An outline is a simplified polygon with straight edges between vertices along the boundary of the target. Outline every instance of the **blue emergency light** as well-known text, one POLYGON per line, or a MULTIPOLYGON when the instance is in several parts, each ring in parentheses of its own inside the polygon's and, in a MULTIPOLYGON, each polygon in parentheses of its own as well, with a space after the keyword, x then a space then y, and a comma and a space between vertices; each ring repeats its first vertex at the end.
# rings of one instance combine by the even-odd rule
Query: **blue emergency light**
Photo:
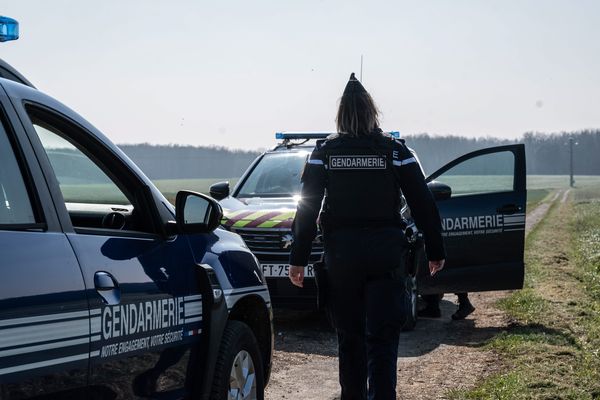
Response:
MULTIPOLYGON (((278 132, 274 135, 276 139, 286 140, 297 139, 319 139, 324 138, 336 132, 278 132)), ((399 131, 391 131, 387 133, 396 138, 400 138, 400 135, 399 131)))
POLYGON ((19 26, 18 22, 14 19, 4 16, 0 16, 0 42, 15 40, 19 39, 19 26))

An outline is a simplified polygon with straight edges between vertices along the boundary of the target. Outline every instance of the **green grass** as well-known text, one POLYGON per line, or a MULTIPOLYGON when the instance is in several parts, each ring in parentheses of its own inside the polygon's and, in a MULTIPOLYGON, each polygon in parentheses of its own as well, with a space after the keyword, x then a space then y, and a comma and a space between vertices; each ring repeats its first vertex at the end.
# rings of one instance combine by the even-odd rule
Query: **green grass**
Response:
POLYGON ((529 189, 527 192, 527 203, 526 207, 529 212, 533 209, 547 197, 552 191, 551 189, 529 189))
POLYGON ((130 203, 126 196, 122 193, 118 187, 111 182, 106 184, 60 184, 60 188, 65 202, 72 203, 83 203, 106 204, 126 205, 130 203))
POLYGON ((526 287, 518 292, 516 292, 512 295, 501 300, 499 303, 500 308, 506 311, 514 318, 525 323, 539 320, 539 316, 543 313, 548 312, 549 307, 546 301, 531 288, 526 287))
POLYGON ((590 185, 578 188, 574 192, 574 197, 575 201, 579 203, 584 202, 591 202, 598 201, 597 195, 600 191, 600 183, 590 185))
POLYGON ((506 312, 513 322, 487 342, 483 348, 498 353, 503 361, 502 371, 485 379, 471 390, 453 390, 448 393, 450 399, 600 399, 600 187, 590 182, 588 186, 574 189, 573 202, 554 205, 545 219, 528 237, 526 243, 526 277, 524 289, 513 293, 499 302, 498 306, 506 312))
MULTIPOLYGON (((569 182, 569 177, 560 175, 530 175, 527 177, 528 199, 528 206, 537 204, 545 198, 553 189, 568 188, 569 182)), ((196 191, 203 193, 208 193, 208 189, 212 183, 229 180, 232 188, 239 178, 204 178, 200 179, 171 179, 153 180, 155 184, 167 198, 174 197, 178 190, 186 189, 196 191)), ((600 186, 600 176, 576 176, 576 186, 583 188, 587 188, 595 186, 600 186)), ((470 180, 473 190, 481 189, 485 184, 485 180, 470 180)))

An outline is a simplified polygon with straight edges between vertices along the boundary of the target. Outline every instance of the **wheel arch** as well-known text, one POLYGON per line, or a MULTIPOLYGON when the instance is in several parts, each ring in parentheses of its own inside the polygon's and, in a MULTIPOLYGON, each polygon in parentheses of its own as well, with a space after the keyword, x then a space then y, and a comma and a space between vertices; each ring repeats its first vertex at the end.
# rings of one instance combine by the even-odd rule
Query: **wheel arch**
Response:
POLYGON ((257 340, 261 353, 263 357, 262 361, 264 372, 265 386, 268 382, 271 370, 271 363, 274 339, 273 335, 272 314, 270 307, 266 304, 263 298, 257 295, 248 295, 239 299, 234 305, 229 314, 229 319, 245 323, 249 326, 257 340))

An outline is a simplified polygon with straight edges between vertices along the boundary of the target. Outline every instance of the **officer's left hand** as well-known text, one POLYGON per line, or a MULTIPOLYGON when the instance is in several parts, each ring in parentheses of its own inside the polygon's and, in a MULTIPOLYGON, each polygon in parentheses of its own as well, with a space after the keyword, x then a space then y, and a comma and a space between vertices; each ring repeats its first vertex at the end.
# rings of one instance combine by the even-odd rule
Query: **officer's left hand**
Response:
POLYGON ((289 268, 289 277, 293 285, 303 288, 304 272, 304 267, 302 266, 298 266, 290 265, 289 268))
POLYGON ((429 263, 430 275, 433 276, 444 268, 445 263, 445 259, 441 259, 443 260, 429 261, 429 263))

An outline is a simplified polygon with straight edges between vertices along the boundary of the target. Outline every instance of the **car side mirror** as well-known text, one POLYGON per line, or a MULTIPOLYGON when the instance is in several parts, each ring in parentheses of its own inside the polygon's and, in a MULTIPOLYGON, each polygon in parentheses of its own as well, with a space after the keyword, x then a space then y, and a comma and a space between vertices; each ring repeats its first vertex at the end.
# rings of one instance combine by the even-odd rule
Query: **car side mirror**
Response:
POLYGON ((430 181, 427 185, 433 196, 436 201, 445 200, 451 198, 452 191, 450 186, 440 182, 436 181, 430 181))
POLYGON ((210 196, 217 200, 221 200, 229 196, 230 192, 230 185, 228 181, 223 181, 225 182, 219 182, 214 184, 210 186, 209 191, 210 196))
POLYGON ((208 233, 213 231, 218 227, 223 216, 223 210, 219 203, 214 199, 208 196, 199 193, 188 191, 179 191, 176 197, 176 222, 179 231, 183 233, 208 233))

